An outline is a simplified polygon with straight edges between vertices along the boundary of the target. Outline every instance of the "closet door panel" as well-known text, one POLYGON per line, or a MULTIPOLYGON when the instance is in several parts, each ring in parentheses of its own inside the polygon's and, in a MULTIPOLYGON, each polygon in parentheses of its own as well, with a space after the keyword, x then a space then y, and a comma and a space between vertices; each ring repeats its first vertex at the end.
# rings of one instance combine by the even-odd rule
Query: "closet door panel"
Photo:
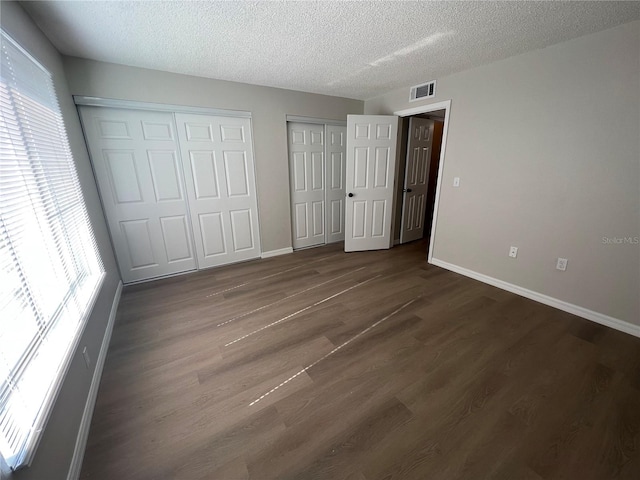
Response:
POLYGON ((325 186, 324 125, 288 122, 288 136, 291 204, 293 247, 295 249, 325 244, 325 186))
POLYGON ((260 256, 256 191, 250 119, 192 114, 175 114, 182 157, 189 160, 183 162, 186 187, 199 266, 204 268, 256 258, 260 256))
POLYGON ((83 106, 79 110, 106 218, 123 281, 128 283, 196 269, 190 229, 187 223, 188 210, 183 187, 183 180, 174 121, 171 113, 83 106))
POLYGON ((344 228, 345 222, 344 218, 345 200, 346 142, 346 126, 327 125, 327 146, 326 195, 327 213, 326 217, 327 243, 343 241, 345 237, 345 232, 344 228))

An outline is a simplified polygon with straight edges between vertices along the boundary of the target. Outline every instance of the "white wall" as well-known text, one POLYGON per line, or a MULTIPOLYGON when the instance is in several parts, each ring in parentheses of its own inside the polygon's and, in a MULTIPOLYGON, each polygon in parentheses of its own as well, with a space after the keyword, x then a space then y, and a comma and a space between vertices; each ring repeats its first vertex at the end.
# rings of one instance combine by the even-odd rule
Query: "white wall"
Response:
POLYGON ((252 112, 261 239, 263 253, 292 246, 289 193, 286 114, 346 121, 346 114, 360 114, 364 110, 362 101, 210 79, 73 58, 65 57, 64 63, 72 94, 159 103, 248 111, 252 112))
MULTIPOLYGON (((640 21, 627 24, 439 79, 435 102, 451 99, 452 104, 433 258, 635 325, 640 326, 640 246, 636 244, 604 244, 603 237, 640 237, 640 21), (570 259, 566 273, 555 270, 557 256, 570 259), (507 257, 510 244, 519 247, 517 260, 507 257), (460 188, 452 188, 453 176, 461 177, 460 188)), ((366 114, 387 114, 422 104, 408 101, 408 86, 365 102, 366 114)))
POLYGON ((96 303, 74 356, 50 418, 44 432, 32 466, 18 471, 10 479, 65 479, 68 472, 84 408, 95 367, 95 363, 104 335, 116 289, 120 279, 111 247, 77 113, 67 86, 60 55, 17 3, 1 1, 0 8, 2 28, 51 72, 65 123, 71 148, 88 212, 107 275, 96 303), (81 352, 85 345, 94 362, 91 369, 86 369, 81 352))

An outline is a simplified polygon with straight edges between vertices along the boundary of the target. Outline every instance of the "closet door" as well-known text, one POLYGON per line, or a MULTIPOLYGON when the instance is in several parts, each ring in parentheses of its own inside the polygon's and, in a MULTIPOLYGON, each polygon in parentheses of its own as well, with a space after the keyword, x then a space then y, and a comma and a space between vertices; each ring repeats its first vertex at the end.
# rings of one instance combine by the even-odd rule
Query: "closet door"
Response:
POLYGON ((326 125, 326 134, 327 138, 326 143, 327 156, 326 167, 326 211, 327 209, 326 221, 327 243, 343 241, 345 237, 344 229, 345 195, 345 173, 346 165, 345 161, 346 153, 346 126, 326 125))
POLYGON ((290 167, 290 186, 292 219, 293 245, 294 249, 320 245, 325 243, 325 206, 324 125, 288 122, 289 159, 290 167))
POLYGON ((193 270, 196 266, 187 214, 187 206, 183 188, 183 181, 173 116, 169 113, 82 106, 79 108, 85 134, 114 248, 122 277, 125 283, 193 270))
POLYGON ((250 120, 246 118, 223 117, 194 114, 175 114, 182 157, 189 205, 198 261, 200 268, 216 266, 260 257, 256 190, 250 120))

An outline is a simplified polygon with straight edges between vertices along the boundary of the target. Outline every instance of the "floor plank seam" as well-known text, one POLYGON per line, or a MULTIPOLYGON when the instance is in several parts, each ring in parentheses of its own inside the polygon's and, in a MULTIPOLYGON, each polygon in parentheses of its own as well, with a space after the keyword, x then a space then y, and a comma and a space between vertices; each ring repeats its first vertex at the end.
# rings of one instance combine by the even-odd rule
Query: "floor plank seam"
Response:
POLYGON ((216 327, 220 327, 242 318, 280 303, 286 300, 307 292, 319 287, 335 281, 351 274, 365 269, 365 267, 361 267, 354 271, 348 272, 339 276, 330 279, 298 292, 287 296, 279 300, 242 314, 232 318, 224 322, 217 324, 216 327))
POLYGON ((299 314, 309 310, 314 307, 326 302, 356 288, 364 285, 382 276, 381 275, 377 275, 359 283, 321 300, 299 310, 280 319, 262 327, 240 337, 224 345, 226 347, 234 344, 265 330, 281 323, 299 314))
POLYGON ((381 319, 377 321, 362 331, 333 349, 322 357, 305 367, 295 374, 260 397, 249 404, 249 406, 253 406, 264 398, 277 390, 298 376, 306 372, 324 360, 354 341, 367 333, 380 324, 387 320, 407 307, 419 299, 422 296, 419 296, 411 300, 381 319))

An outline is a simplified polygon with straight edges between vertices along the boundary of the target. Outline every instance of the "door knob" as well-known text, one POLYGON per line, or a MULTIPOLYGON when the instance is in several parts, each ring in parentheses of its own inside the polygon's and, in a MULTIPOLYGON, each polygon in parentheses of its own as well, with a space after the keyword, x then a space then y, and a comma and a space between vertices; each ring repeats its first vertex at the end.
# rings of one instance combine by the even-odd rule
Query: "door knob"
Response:
POLYGON ((354 197, 354 194, 352 193, 348 193, 348 197, 354 197))
POLYGON ((408 189, 403 189, 403 192, 407 192, 408 193, 412 192, 412 189, 410 188, 406 188, 408 189))

